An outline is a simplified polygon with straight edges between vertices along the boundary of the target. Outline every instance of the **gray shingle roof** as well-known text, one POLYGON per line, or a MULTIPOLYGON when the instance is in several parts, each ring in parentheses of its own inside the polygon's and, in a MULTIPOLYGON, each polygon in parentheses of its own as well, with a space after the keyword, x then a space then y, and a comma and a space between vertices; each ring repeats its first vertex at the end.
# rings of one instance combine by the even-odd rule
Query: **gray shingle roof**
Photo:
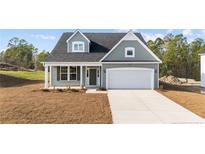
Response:
POLYGON ((93 53, 93 52, 91 53, 74 53, 58 54, 51 54, 46 58, 46 62, 97 62, 106 54, 103 52, 97 52, 93 53))
MULTIPOLYGON (((106 53, 126 35, 126 33, 82 33, 91 41, 90 46, 90 53, 67 53, 67 45, 66 40, 74 33, 67 32, 65 33, 63 33, 61 37, 52 51, 50 55, 46 58, 45 62, 96 62, 100 60, 106 53)), ((135 34, 142 42, 146 44, 145 40, 143 38, 140 33, 135 33, 135 34)))

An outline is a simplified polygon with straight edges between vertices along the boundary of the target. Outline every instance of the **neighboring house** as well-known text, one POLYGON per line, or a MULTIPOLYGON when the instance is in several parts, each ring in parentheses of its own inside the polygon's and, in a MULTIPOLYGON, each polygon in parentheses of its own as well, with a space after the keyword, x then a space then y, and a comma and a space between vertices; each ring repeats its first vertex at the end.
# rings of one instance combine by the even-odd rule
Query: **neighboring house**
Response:
POLYGON ((146 43, 140 33, 134 33, 130 31, 127 33, 82 33, 78 30, 73 33, 63 33, 57 44, 51 53, 46 59, 44 63, 45 69, 45 88, 54 87, 60 87, 79 86, 88 88, 91 87, 99 87, 109 89, 153 89, 159 87, 159 65, 162 61, 147 47, 146 43), (48 72, 50 66, 50 79, 48 79, 48 72))
POLYGON ((205 87, 205 53, 202 53, 201 56, 201 86, 204 87, 205 87))

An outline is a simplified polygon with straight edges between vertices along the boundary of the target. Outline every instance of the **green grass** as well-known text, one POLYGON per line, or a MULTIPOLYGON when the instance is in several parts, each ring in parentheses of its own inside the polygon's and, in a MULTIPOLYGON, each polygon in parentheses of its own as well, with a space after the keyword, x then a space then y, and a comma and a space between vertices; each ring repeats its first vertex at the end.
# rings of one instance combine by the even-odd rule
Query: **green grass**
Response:
POLYGON ((27 79, 32 80, 44 80, 44 72, 42 71, 31 72, 23 71, 0 71, 0 74, 2 74, 11 76, 19 78, 27 79))

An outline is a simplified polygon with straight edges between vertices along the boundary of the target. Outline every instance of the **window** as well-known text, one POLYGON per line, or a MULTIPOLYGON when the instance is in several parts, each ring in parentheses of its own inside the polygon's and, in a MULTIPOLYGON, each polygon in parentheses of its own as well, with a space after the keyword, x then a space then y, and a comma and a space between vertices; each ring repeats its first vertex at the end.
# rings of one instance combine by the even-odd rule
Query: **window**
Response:
POLYGON ((125 47, 125 57, 135 57, 135 48, 131 47, 127 47, 126 49, 125 47))
POLYGON ((74 41, 76 42, 72 42, 72 52, 84 52, 84 42, 78 41, 74 41))
POLYGON ((77 80, 77 67, 75 66, 70 66, 70 80, 77 80))
POLYGON ((60 68, 60 79, 63 80, 68 80, 68 67, 67 66, 63 66, 61 67, 60 68))

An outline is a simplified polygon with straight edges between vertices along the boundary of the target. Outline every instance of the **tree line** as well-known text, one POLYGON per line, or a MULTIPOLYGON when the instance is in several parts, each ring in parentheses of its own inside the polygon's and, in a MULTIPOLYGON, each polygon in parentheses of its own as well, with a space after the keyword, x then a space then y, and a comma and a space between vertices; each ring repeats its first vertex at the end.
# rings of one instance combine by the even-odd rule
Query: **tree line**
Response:
POLYGON ((15 37, 8 41, 7 49, 6 50, 1 52, 0 55, 0 62, 2 62, 15 65, 29 69, 42 70, 43 70, 43 66, 41 62, 43 62, 46 56, 48 56, 49 52, 43 51, 39 52, 37 48, 36 48, 31 44, 29 44, 26 40, 17 38, 18 37, 15 37))
POLYGON ((162 38, 157 38, 153 41, 154 40, 149 40, 147 43, 148 47, 161 59, 163 63, 161 64, 160 65, 160 77, 168 75, 172 75, 178 77, 185 78, 189 78, 193 79, 200 80, 200 55, 198 55, 204 51, 205 51, 205 43, 203 39, 199 38, 196 39, 190 42, 188 42, 186 36, 185 38, 182 34, 176 35, 169 34, 162 38))
MULTIPOLYGON (((172 75, 178 77, 186 78, 190 78, 200 80, 200 58, 199 54, 205 50, 205 43, 203 39, 198 38, 188 43, 186 36, 185 38, 182 34, 176 35, 169 34, 162 38, 157 38, 154 40, 149 40, 147 43, 148 47, 164 62, 160 66, 160 77, 167 75, 172 75)), ((45 57, 49 55, 49 52, 44 51, 40 52, 31 44, 29 44, 26 40, 15 37, 8 41, 8 48, 4 51, 0 53, 0 61, 11 64, 20 66, 26 68, 39 70, 43 70, 43 66, 40 62, 44 61, 45 57)))

